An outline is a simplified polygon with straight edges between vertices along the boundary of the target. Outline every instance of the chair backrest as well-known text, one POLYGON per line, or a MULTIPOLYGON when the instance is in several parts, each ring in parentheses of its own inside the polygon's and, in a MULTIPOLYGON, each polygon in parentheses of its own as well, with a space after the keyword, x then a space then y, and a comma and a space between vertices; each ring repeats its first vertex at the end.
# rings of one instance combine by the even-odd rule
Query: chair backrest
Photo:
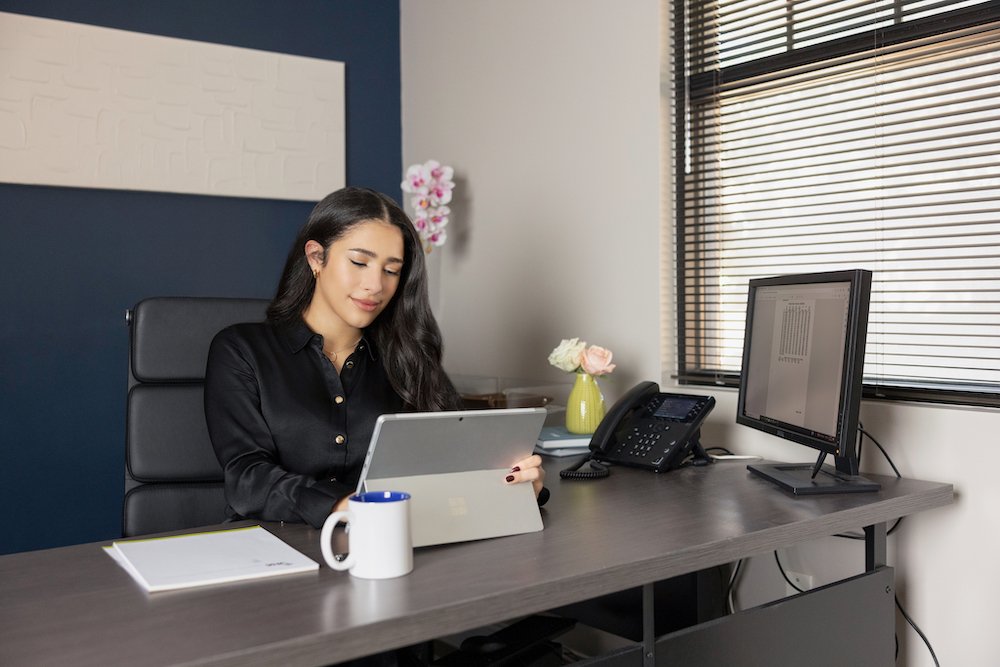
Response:
POLYGON ((216 333, 233 323, 264 321, 268 300, 189 297, 159 297, 142 300, 125 316, 130 330, 126 441, 125 492, 123 512, 123 534, 127 536, 181 529, 221 522, 225 517, 222 471, 210 443, 203 407, 203 382, 209 346, 216 333))

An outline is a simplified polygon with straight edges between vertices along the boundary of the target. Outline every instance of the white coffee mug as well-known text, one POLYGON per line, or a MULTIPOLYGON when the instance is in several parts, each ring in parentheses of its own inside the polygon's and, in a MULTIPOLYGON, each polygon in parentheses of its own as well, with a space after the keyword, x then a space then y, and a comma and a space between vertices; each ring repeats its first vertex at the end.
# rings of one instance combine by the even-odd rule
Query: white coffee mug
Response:
POLYGON ((369 579, 380 579, 397 577, 409 573, 413 567, 413 554, 410 521, 410 495, 404 492, 390 491, 370 491, 349 497, 347 510, 332 513, 325 521, 321 535, 321 547, 324 558, 331 568, 337 570, 349 570, 353 576, 369 579), (339 561, 333 552, 332 539, 334 529, 339 522, 347 523, 348 551, 347 557, 339 561))

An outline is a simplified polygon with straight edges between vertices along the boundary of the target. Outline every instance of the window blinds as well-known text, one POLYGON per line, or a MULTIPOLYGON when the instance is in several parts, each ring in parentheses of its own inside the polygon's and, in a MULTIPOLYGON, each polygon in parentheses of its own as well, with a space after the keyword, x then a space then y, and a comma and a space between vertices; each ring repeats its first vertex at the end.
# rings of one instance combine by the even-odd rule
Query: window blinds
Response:
POLYGON ((917 399, 1000 405, 1000 48, 1000 16, 995 3, 760 0, 688 2, 686 26, 686 107, 679 123, 677 264, 679 375, 683 381, 735 384, 740 367, 748 279, 761 276, 854 268, 872 269, 874 280, 865 371, 869 393, 917 399))

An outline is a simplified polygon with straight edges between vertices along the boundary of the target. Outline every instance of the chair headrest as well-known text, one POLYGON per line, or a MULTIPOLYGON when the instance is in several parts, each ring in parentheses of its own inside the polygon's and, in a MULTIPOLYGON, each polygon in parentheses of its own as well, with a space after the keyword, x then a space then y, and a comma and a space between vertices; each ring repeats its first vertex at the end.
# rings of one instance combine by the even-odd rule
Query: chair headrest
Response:
POLYGON ((139 301, 130 314, 130 369, 134 378, 141 382, 199 382, 203 380, 210 344, 217 333, 228 325, 244 322, 259 322, 264 320, 269 301, 261 299, 248 299, 201 297, 156 297, 139 301))

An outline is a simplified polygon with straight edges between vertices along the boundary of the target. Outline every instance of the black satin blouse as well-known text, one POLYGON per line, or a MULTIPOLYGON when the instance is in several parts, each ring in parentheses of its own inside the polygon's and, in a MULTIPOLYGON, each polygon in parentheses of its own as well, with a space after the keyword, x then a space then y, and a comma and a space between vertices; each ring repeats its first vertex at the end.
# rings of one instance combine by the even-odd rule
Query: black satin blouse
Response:
POLYGON ((364 338, 346 360, 339 375, 322 351, 323 338, 300 321, 287 329, 264 323, 234 325, 220 332, 212 342, 207 364, 204 400, 206 417, 212 444, 224 471, 228 515, 232 518, 250 518, 271 521, 306 522, 319 529, 337 502, 355 490, 377 416, 406 410, 403 401, 393 390, 373 347, 364 338))

